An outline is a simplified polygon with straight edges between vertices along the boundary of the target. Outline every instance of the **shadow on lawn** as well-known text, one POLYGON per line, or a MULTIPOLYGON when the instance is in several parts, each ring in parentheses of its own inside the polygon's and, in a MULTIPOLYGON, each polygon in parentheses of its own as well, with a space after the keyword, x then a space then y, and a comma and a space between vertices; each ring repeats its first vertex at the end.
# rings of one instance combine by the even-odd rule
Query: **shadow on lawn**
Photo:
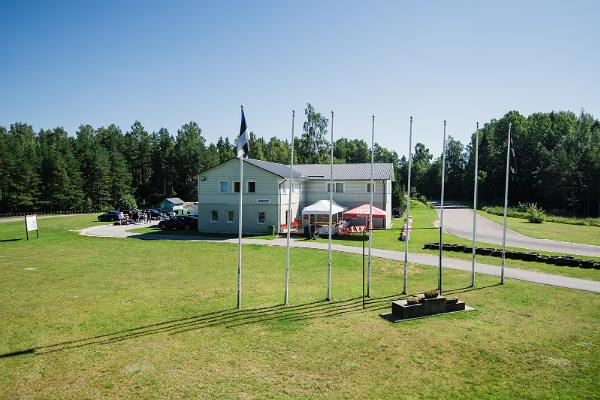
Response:
MULTIPOLYGON (((353 314, 388 309, 391 301, 407 297, 411 295, 391 295, 365 299, 365 308, 362 304, 362 297, 330 302, 325 300, 289 306, 279 305, 242 310, 228 309, 201 314, 185 318, 171 320, 82 339, 41 346, 0 354, 0 358, 7 358, 29 354, 40 355, 90 346, 110 344, 141 337, 164 333, 172 335, 213 327, 234 328, 245 325, 274 321, 279 322, 296 322, 322 318, 334 317, 346 314, 353 314)), ((490 285, 476 288, 462 288, 446 291, 445 293, 457 293, 488 288, 496 285, 490 285)))

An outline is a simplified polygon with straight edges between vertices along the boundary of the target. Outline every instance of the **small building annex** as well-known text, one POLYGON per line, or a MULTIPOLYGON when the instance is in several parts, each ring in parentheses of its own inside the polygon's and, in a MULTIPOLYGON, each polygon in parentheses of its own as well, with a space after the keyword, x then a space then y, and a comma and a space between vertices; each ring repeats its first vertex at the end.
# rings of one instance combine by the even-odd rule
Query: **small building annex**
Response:
MULTIPOLYGON (((289 165, 253 159, 244 159, 243 204, 243 232, 250 234, 269 234, 272 226, 278 227, 287 223, 289 190, 292 190, 291 213, 292 221, 299 220, 303 226, 309 223, 308 215, 302 215, 302 209, 320 200, 328 200, 330 187, 330 164, 304 164, 294 165, 292 172, 289 165), (290 186, 290 171, 293 178, 290 186)), ((201 173, 198 178, 198 228, 200 232, 238 233, 239 192, 242 188, 239 181, 239 159, 235 158, 201 173)), ((333 173, 333 198, 334 202, 348 209, 369 203, 371 186, 370 181, 371 166, 368 162, 357 164, 334 164, 333 173)), ((393 163, 376 163, 373 167, 374 193, 373 205, 385 211, 386 218, 374 220, 374 227, 390 227, 392 219, 392 183, 394 176, 393 163)))
POLYGON ((167 198, 163 200, 160 204, 160 209, 166 212, 170 213, 179 211, 183 210, 185 202, 182 199, 174 197, 176 198, 167 198))

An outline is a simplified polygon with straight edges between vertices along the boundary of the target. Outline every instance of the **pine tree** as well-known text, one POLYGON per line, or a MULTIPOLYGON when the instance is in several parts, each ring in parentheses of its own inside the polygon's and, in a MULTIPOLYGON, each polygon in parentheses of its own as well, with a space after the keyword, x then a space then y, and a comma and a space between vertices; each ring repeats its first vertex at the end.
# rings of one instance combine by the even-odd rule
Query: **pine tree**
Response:
POLYGON ((7 193, 9 210, 14 211, 32 211, 38 209, 40 189, 39 162, 39 147, 35 135, 31 126, 23 123, 15 123, 10 126, 8 144, 9 148, 14 156, 10 158, 14 161, 9 165, 9 180, 7 193))
POLYGON ((174 165, 176 168, 176 178, 174 182, 175 191, 179 197, 185 200, 193 199, 197 199, 197 175, 208 167, 205 140, 197 123, 193 122, 185 123, 178 131, 174 151, 174 165))

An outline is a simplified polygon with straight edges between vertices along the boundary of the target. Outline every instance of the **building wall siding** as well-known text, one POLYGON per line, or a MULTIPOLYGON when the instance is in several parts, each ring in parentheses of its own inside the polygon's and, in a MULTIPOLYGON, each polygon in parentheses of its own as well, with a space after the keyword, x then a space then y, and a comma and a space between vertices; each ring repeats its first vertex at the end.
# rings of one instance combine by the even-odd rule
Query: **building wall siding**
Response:
MULTIPOLYGON (((199 232, 237 233, 238 227, 239 193, 234 192, 234 182, 239 180, 239 160, 233 159, 200 175, 198 183, 198 204, 199 232), (220 181, 229 181, 229 193, 219 193, 220 181), (211 222, 211 214, 214 209, 219 213, 219 222, 211 222), (227 223, 227 211, 233 211, 233 222, 227 223)), ((270 233, 270 226, 274 225, 276 228, 285 223, 288 206, 288 195, 283 187, 285 179, 245 162, 244 167, 244 188, 243 233, 258 234, 270 233), (247 193, 247 181, 256 181, 256 193, 247 193), (257 218, 257 212, 265 212, 265 224, 258 224, 257 218)), ((300 185, 300 193, 292 193, 292 218, 301 220, 301 209, 319 200, 329 199, 326 180, 293 180, 300 185)), ((333 200, 350 209, 370 202, 370 194, 367 190, 368 179, 357 181, 339 181, 344 183, 344 193, 333 192, 333 200)), ((391 180, 375 180, 374 206, 386 210, 385 226, 389 227, 392 221, 391 196, 391 180)), ((375 227, 383 227, 383 220, 375 220, 375 227)))
MULTIPOLYGON (((239 160, 233 159, 210 170, 200 175, 198 185, 198 205, 199 231, 204 232, 233 233, 238 232, 239 193, 235 193, 233 183, 239 180, 239 160), (229 193, 219 193, 219 186, 221 181, 229 181, 229 193), (234 223, 227 223, 227 210, 234 211, 234 223), (212 209, 219 212, 219 222, 211 222, 212 209)), ((244 233, 257 234, 269 233, 269 227, 273 225, 278 226, 279 220, 278 206, 279 196, 279 185, 281 178, 245 162, 244 167, 244 183, 243 229, 244 233), (256 193, 247 193, 247 181, 256 181, 256 193), (265 224, 257 224, 257 212, 266 212, 265 224)))

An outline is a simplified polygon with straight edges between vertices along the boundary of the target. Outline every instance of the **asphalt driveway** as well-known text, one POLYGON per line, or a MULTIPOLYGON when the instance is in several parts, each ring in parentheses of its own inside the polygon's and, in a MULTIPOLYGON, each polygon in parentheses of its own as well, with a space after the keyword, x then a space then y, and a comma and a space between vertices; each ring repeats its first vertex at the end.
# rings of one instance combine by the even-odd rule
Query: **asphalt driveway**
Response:
MULTIPOLYGON (((541 239, 529 237, 507 229, 506 238, 506 245, 510 247, 524 248, 525 249, 577 255, 600 257, 600 246, 572 243, 546 239, 541 239)), ((459 237, 468 239, 472 239, 472 229, 473 213, 472 209, 456 203, 451 202, 444 207, 444 231, 459 237)), ((501 245, 502 243, 503 226, 493 221, 478 214, 477 219, 477 241, 480 242, 501 245)), ((440 209, 436 205, 436 210, 439 217, 440 209)))

